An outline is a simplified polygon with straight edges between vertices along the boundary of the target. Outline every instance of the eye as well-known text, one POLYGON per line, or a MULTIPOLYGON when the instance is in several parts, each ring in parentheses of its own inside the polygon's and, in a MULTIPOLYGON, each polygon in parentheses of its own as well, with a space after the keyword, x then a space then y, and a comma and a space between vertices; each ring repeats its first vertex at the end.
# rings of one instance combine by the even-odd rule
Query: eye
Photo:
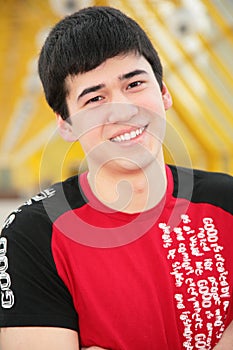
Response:
POLYGON ((96 96, 92 98, 85 102, 85 105, 97 102, 103 100, 103 97, 101 96, 96 96))
POLYGON ((130 89, 140 86, 143 84, 143 81, 135 81, 131 83, 130 83, 127 88, 130 89))

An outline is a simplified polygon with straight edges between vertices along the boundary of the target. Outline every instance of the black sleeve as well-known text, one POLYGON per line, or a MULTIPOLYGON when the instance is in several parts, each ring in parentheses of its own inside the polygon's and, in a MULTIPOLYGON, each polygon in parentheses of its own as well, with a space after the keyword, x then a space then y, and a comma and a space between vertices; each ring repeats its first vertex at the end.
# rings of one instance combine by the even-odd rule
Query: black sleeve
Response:
POLYGON ((211 204, 233 214, 233 177, 227 174, 186 168, 181 167, 169 166, 173 174, 174 182, 174 189, 173 193, 175 197, 180 198, 184 198, 194 203, 200 203, 202 202, 211 204))
POLYGON ((56 268, 52 255, 51 248, 51 228, 52 224, 47 216, 41 202, 23 206, 18 210, 11 214, 6 221, 0 237, 0 281, 1 293, 0 316, 0 327, 29 326, 46 326, 59 327, 78 330, 78 318, 74 308, 72 298, 68 290, 58 274, 56 268))

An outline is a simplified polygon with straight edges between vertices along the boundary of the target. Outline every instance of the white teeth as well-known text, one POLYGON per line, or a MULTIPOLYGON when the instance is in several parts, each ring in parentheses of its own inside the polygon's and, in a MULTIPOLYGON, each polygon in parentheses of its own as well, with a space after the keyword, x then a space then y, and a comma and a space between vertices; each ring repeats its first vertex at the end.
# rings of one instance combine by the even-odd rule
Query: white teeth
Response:
POLYGON ((145 127, 142 127, 134 131, 131 131, 130 133, 126 133, 115 137, 110 140, 116 142, 128 141, 135 138, 139 135, 142 134, 142 133, 145 129, 145 127))
POLYGON ((137 135, 135 131, 132 131, 130 134, 131 139, 132 138, 135 138, 137 135))
POLYGON ((127 140, 127 141, 131 139, 131 135, 129 133, 125 133, 124 136, 125 140, 127 140))

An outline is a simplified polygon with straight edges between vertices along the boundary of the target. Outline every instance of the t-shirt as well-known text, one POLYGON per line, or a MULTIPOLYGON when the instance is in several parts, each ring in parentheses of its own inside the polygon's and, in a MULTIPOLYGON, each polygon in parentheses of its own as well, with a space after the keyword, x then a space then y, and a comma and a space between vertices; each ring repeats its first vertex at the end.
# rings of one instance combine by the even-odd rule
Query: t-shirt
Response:
POLYGON ((233 178, 228 175, 201 171, 166 165, 167 179, 167 187, 166 194, 157 206, 141 213, 132 214, 114 211, 103 204, 95 197, 89 186, 86 173, 70 178, 43 191, 29 200, 16 210, 6 219, 0 240, 0 282, 1 292, 0 327, 23 326, 48 326, 68 328, 79 332, 81 347, 94 345, 113 350, 151 350, 212 349, 219 340, 224 330, 233 319, 233 178))

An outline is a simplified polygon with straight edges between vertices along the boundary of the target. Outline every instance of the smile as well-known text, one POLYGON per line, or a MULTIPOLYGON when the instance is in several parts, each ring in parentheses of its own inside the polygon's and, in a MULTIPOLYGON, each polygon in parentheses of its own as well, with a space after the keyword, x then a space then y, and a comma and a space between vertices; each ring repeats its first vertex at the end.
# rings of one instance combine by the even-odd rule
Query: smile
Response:
POLYGON ((125 133, 117 136, 111 139, 111 141, 115 142, 119 142, 128 141, 134 139, 138 136, 141 135, 146 128, 147 127, 141 127, 128 133, 125 133))

